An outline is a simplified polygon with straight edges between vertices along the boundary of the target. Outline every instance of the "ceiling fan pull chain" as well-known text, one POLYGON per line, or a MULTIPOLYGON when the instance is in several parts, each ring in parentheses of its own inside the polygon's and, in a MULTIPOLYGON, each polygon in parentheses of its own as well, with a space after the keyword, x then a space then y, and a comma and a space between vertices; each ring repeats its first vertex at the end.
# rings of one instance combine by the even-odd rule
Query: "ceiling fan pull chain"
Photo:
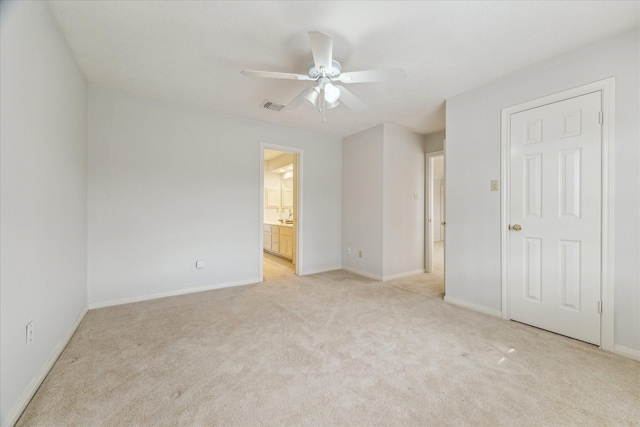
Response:
POLYGON ((322 93, 322 98, 321 102, 322 108, 322 113, 323 123, 326 123, 326 107, 325 92, 323 88, 322 93))

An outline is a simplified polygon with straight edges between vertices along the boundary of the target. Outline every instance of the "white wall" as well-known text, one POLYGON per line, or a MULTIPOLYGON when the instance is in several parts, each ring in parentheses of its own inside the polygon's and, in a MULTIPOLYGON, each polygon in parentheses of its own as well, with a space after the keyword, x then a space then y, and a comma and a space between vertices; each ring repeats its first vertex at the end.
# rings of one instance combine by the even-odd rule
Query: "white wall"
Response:
POLYGON ((342 264, 343 268, 374 278, 381 280, 383 275, 383 151, 384 129, 383 125, 379 125, 343 139, 342 156, 342 264), (363 258, 358 258, 359 250, 363 250, 363 258), (347 248, 351 248, 351 255, 347 254, 347 248))
POLYGON ((639 215, 639 98, 639 34, 637 30, 577 50, 501 78, 486 86, 447 100, 446 122, 447 126, 446 176, 447 184, 447 250, 446 257, 447 296, 491 309, 501 310, 500 268, 500 192, 489 192, 489 181, 500 177, 500 112, 503 108, 596 81, 615 76, 616 86, 614 226, 615 240, 614 290, 615 294, 615 341, 618 346, 640 350, 640 332, 639 215))
POLYGON ((239 283, 250 283, 258 281, 261 258, 260 229, 260 142, 303 149, 303 254, 301 274, 340 268, 341 208, 341 143, 340 139, 176 104, 89 86, 89 303, 95 305, 239 283), (205 260, 206 269, 195 269, 196 259, 205 260))
POLYGON ((343 268, 378 280, 383 280, 424 271, 424 184, 425 180, 424 137, 401 127, 385 123, 345 138, 343 142, 343 169, 342 258, 343 268), (419 199, 414 199, 414 192, 418 193, 419 199), (363 257, 357 256, 362 249, 363 257), (351 254, 346 252, 351 247, 351 254))
POLYGON ((0 207, 0 291, 1 295, 0 392, 0 422, 8 424, 14 422, 52 363, 87 306, 86 280, 87 244, 86 194, 87 188, 87 86, 46 2, 3 2, 0 44, 0 142, 0 207), (28 320, 34 324, 34 341, 26 346, 25 327, 28 320))
POLYGON ((435 133, 426 135, 424 138, 425 142, 425 153, 437 152, 443 150, 443 142, 445 139, 445 131, 435 133))
POLYGON ((383 126, 384 131, 383 150, 383 280, 424 272, 425 228, 425 171, 424 136, 406 129, 386 122, 383 126), (413 197, 416 192, 419 198, 413 197))

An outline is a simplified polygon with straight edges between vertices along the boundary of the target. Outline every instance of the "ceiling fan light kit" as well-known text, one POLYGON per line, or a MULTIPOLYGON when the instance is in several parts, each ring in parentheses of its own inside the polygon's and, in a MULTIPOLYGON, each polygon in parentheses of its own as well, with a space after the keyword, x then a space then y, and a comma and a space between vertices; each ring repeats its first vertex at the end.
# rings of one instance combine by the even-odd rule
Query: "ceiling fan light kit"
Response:
POLYGON ((293 109, 299 107, 305 100, 313 106, 318 106, 320 111, 324 114, 325 110, 337 107, 341 103, 354 111, 361 111, 366 108, 365 104, 343 86, 334 83, 362 83, 401 80, 408 76, 404 69, 371 70, 342 73, 342 67, 340 63, 332 58, 332 48, 333 44, 332 37, 324 33, 312 30, 309 35, 313 59, 307 70, 307 75, 299 74, 262 71, 243 70, 241 74, 248 77, 268 78, 311 81, 315 81, 317 85, 305 89, 294 98, 284 109, 293 109), (322 102, 318 104, 319 98, 322 102))
POLYGON ((340 97, 340 93, 339 89, 329 82, 326 82, 323 88, 324 96, 324 98, 327 103, 335 103, 338 99, 340 97))
POLYGON ((327 102, 325 103, 325 107, 327 110, 332 109, 340 105, 340 103, 337 99, 335 102, 327 102))

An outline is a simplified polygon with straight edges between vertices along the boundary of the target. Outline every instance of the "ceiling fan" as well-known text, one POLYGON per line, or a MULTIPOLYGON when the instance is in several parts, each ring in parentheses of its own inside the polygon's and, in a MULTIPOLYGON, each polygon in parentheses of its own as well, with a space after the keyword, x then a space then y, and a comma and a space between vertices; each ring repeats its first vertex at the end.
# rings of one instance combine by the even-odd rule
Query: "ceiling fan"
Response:
POLYGON ((324 114, 325 110, 336 107, 341 103, 354 111, 361 111, 367 106, 341 84, 377 82, 406 79, 407 74, 404 68, 347 72, 343 74, 341 64, 332 58, 332 48, 333 44, 332 37, 324 33, 316 31, 310 31, 309 36, 313 59, 307 70, 307 75, 266 71, 243 70, 241 74, 248 77, 299 80, 306 81, 315 81, 315 85, 304 90, 293 99, 285 108, 290 109, 298 108, 305 100, 324 114))

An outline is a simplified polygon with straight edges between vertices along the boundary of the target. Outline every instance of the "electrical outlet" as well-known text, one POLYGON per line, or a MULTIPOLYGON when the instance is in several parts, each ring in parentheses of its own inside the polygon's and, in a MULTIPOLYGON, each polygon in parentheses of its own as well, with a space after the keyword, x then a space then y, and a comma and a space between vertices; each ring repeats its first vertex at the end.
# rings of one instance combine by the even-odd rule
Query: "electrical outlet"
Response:
POLYGON ((358 254, 359 258, 363 258, 363 251, 361 250, 360 249, 358 254))
POLYGON ((499 180, 491 180, 490 185, 490 190, 493 191, 499 191, 499 180))
POLYGON ((346 252, 349 256, 351 253, 351 248, 349 247, 347 247, 346 252))
POLYGON ((418 192, 414 192, 414 198, 415 200, 419 199, 419 194, 418 192))
POLYGON ((201 269, 205 267, 205 263, 204 260, 197 260, 196 263, 196 268, 201 269))
POLYGON ((33 340, 34 335, 33 332, 33 322, 31 321, 26 324, 26 344, 29 345, 33 340))

